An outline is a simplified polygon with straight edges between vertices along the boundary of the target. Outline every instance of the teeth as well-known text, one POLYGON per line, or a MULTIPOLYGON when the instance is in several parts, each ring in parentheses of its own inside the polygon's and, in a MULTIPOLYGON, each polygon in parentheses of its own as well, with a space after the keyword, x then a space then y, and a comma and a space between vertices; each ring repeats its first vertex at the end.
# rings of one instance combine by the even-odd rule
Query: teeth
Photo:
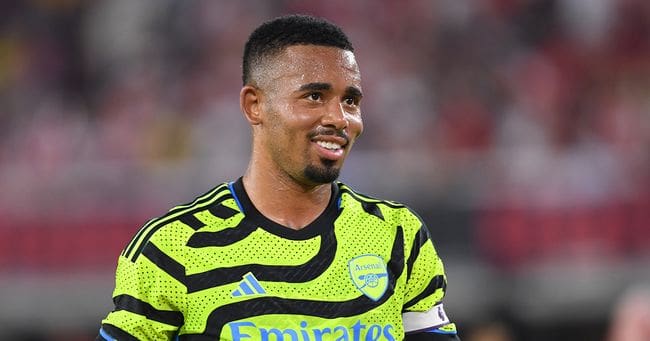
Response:
POLYGON ((321 141, 317 141, 317 144, 322 147, 327 149, 332 150, 340 149, 341 147, 341 145, 337 144, 337 143, 321 141))

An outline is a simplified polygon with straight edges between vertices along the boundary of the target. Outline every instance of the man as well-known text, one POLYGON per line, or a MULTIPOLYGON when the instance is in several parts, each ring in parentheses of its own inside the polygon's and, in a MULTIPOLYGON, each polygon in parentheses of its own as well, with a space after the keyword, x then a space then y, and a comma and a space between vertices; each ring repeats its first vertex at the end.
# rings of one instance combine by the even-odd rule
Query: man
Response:
POLYGON ((362 95, 360 75, 351 44, 339 27, 321 19, 304 16, 286 16, 264 23, 252 33, 245 47, 243 62, 243 87, 240 93, 241 110, 252 128, 252 154, 248 168, 241 179, 222 184, 189 204, 174 208, 168 214, 147 223, 121 253, 116 275, 115 308, 103 321, 98 340, 301 340, 457 340, 455 327, 446 316, 441 302, 446 286, 444 271, 423 221, 405 206, 364 196, 336 180, 345 158, 363 129, 360 108, 362 95))

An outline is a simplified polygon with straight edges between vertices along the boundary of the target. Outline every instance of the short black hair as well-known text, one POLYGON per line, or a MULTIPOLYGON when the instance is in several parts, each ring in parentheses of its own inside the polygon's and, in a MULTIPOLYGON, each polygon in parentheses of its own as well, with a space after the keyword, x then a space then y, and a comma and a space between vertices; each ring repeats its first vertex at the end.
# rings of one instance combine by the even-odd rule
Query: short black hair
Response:
POLYGON ((305 15, 288 15, 273 19, 262 24, 252 32, 244 48, 242 81, 244 85, 250 84, 252 69, 266 58, 274 56, 282 52, 286 47, 297 45, 309 45, 330 46, 353 52, 353 47, 348 38, 340 27, 322 18, 305 15))

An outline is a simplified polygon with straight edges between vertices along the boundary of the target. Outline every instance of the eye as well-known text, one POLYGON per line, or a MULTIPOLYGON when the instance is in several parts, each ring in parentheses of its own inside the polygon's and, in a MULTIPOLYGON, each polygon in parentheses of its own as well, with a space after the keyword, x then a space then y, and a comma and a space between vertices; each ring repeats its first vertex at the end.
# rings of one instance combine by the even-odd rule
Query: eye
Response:
POLYGON ((322 100, 322 94, 318 92, 312 92, 307 95, 307 98, 313 101, 318 101, 322 100))
POLYGON ((348 97, 344 98, 344 103, 347 105, 351 106, 355 106, 359 104, 359 100, 357 98, 353 97, 348 97))

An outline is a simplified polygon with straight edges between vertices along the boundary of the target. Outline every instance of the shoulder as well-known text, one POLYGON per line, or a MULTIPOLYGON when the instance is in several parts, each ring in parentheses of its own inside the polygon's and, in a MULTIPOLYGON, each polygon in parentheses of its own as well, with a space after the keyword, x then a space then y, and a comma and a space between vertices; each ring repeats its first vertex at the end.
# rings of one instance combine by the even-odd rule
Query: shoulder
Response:
POLYGON ((372 196, 361 193, 352 188, 351 186, 341 182, 336 181, 336 184, 339 190, 341 196, 347 195, 357 201, 361 203, 365 203, 380 204, 393 208, 397 209, 402 208, 406 208, 406 205, 398 202, 377 198, 372 196))
POLYGON ((188 203, 175 206, 166 213, 150 220, 141 227, 124 249, 121 255, 126 258, 135 261, 148 245, 154 244, 156 248, 163 250, 168 254, 178 250, 184 246, 192 234, 207 225, 206 221, 209 217, 229 215, 226 211, 232 211, 233 216, 237 211, 232 194, 227 183, 222 183, 188 203), (232 205, 226 205, 228 200, 232 201, 232 205), (235 206, 233 208, 227 206, 235 206))
POLYGON ((404 228, 413 229, 419 229, 423 223, 421 218, 410 207, 403 203, 395 201, 383 199, 361 193, 355 190, 350 186, 341 182, 337 182, 340 198, 341 196, 341 207, 356 207, 366 213, 379 217, 387 222, 394 223, 404 228))

